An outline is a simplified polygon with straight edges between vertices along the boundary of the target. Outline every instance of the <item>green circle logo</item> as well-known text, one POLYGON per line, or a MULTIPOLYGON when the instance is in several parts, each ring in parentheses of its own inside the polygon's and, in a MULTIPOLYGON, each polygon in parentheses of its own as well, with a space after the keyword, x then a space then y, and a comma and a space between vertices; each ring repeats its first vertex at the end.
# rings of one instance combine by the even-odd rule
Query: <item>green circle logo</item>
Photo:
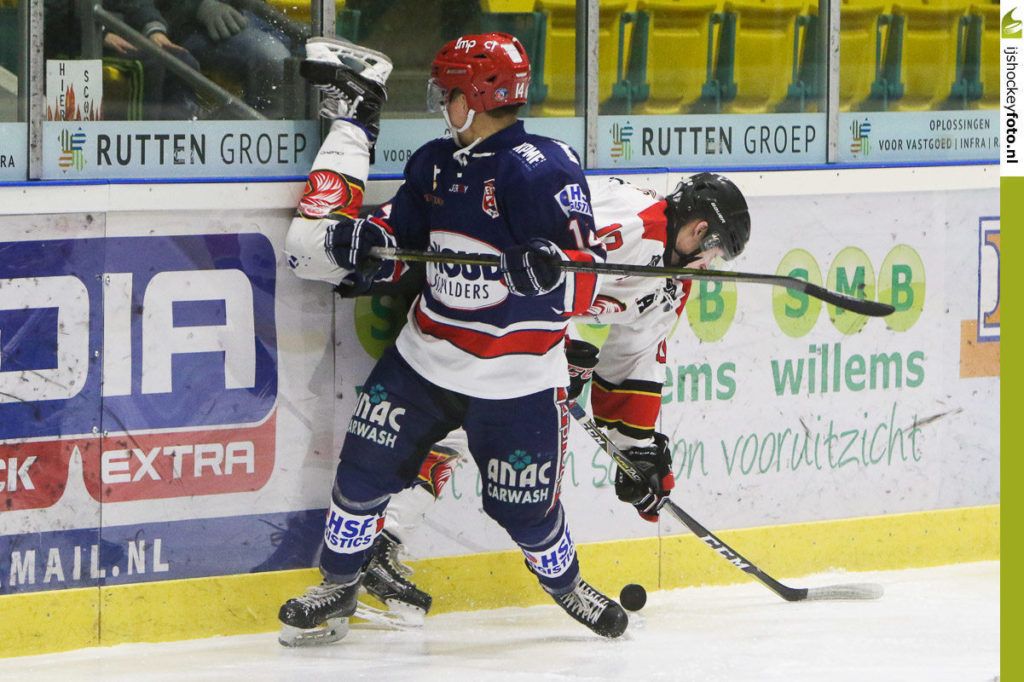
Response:
MULTIPOLYGON (((821 309, 821 301, 802 292, 780 287, 772 287, 772 311, 779 328, 787 335, 794 338, 799 338, 810 332, 816 323, 821 309)), ((821 272, 816 260, 809 252, 803 249, 793 249, 785 255, 776 270, 776 275, 796 278, 820 286, 822 282, 821 272)))
POLYGON ((410 299, 404 296, 381 295, 355 298, 354 318, 357 337, 366 353, 374 359, 380 358, 384 351, 393 344, 405 323, 410 299))
MULTIPOLYGON (((867 255, 863 250, 855 247, 846 247, 838 253, 833 261, 828 273, 827 288, 851 296, 867 300, 876 300, 875 272, 867 255)), ((836 329, 846 336, 859 332, 867 322, 867 317, 828 304, 829 317, 836 329)))
POLYGON ((727 281, 701 281, 693 280, 690 295, 684 308, 693 331, 702 342, 714 342, 724 338, 735 316, 737 304, 737 291, 735 283, 727 281))
POLYGON ((878 287, 879 301, 892 304, 897 311, 885 318, 888 329, 900 332, 908 330, 916 323, 922 313, 925 299, 925 272, 923 262, 918 253, 908 245, 896 245, 885 257, 878 274, 878 287))

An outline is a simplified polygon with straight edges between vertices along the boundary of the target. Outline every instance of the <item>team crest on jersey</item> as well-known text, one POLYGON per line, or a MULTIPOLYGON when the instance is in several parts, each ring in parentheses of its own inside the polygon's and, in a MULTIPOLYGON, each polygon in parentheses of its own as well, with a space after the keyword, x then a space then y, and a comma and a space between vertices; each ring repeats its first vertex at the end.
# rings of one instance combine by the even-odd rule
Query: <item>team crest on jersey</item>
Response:
POLYGON ((305 190, 299 204, 298 211, 304 217, 312 219, 322 218, 332 213, 340 213, 353 218, 358 217, 358 211, 362 204, 363 189, 362 182, 331 170, 319 169, 311 172, 308 177, 305 190))
POLYGON ((494 178, 485 181, 483 190, 482 211, 493 219, 497 219, 500 215, 497 204, 494 178))

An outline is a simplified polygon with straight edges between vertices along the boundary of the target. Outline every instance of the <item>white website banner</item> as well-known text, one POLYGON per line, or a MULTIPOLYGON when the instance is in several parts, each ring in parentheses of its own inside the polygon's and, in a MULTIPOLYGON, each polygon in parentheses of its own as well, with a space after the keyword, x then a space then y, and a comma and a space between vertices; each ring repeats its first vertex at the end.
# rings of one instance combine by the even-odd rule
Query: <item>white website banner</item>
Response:
POLYGON ((206 121, 110 122, 55 121, 43 123, 43 179, 221 177, 281 176, 306 175, 319 145, 318 123, 314 121, 206 121))
POLYGON ((845 112, 839 114, 839 158, 841 162, 855 163, 957 161, 984 161, 994 159, 998 149, 998 113, 994 110, 972 110, 968 111, 888 112, 845 112))
POLYGON ((710 165, 715 167, 796 164, 820 164, 825 162, 826 114, 757 114, 751 115, 615 116, 599 116, 598 162, 601 167, 612 168, 710 165))
POLYGON ((1000 56, 1000 130, 1003 142, 1000 158, 1001 175, 1012 176, 1024 176, 1024 165, 1021 158, 1021 122, 1019 117, 1018 94, 1019 70, 1024 33, 1022 22, 1024 18, 1024 9, 1021 2, 1013 0, 1002 0, 1000 4, 1001 24, 1000 56))
POLYGON ((27 123, 0 123, 0 180, 25 180, 27 176, 28 163, 27 152, 27 123))

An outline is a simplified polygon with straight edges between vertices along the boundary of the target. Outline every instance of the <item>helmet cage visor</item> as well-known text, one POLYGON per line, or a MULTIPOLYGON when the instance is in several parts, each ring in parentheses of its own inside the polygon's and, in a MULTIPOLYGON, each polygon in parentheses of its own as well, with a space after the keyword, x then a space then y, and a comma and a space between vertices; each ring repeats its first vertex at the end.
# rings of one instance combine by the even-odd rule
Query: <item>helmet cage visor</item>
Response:
POLYGON ((723 238, 721 230, 726 229, 723 224, 721 227, 713 226, 709 223, 708 229, 701 241, 700 250, 702 254, 711 254, 708 260, 715 257, 719 257, 727 261, 733 260, 739 254, 732 249, 730 240, 723 238))
POLYGON ((448 103, 449 93, 436 79, 432 78, 427 81, 426 103, 428 112, 433 113, 441 113, 445 108, 448 103))

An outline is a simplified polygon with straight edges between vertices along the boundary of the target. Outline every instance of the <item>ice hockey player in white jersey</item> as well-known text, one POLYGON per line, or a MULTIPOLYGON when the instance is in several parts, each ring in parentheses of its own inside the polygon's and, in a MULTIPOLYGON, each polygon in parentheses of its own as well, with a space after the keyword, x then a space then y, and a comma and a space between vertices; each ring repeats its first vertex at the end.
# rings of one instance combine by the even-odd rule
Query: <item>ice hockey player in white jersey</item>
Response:
MULTIPOLYGON (((689 296, 692 281, 632 276, 604 278, 594 305, 586 315, 595 323, 611 325, 609 334, 597 358, 594 346, 573 340, 567 349, 571 374, 577 377, 570 389, 570 399, 578 395, 589 370, 593 371, 591 405, 596 423, 606 429, 611 440, 642 470, 655 470, 662 485, 656 490, 642 490, 619 470, 616 475, 616 496, 635 505, 642 518, 655 522, 661 498, 674 486, 668 440, 654 429, 660 412, 668 338, 689 296)), ((608 262, 647 265, 670 265, 703 268, 716 258, 731 260, 742 252, 750 235, 750 220, 746 202, 737 186, 722 175, 701 172, 682 181, 665 199, 613 177, 592 183, 598 234, 606 246, 608 262)))

